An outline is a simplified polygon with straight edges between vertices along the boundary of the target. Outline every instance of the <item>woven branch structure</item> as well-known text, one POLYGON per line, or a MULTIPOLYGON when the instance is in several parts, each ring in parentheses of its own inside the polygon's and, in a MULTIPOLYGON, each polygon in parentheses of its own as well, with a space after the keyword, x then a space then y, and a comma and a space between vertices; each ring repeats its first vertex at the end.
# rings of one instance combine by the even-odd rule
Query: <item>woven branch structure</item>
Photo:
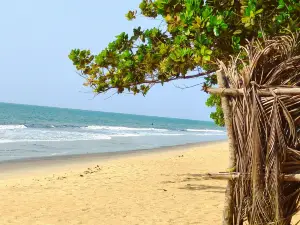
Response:
POLYGON ((229 136, 230 152, 230 170, 234 171, 234 174, 227 174, 229 181, 227 188, 224 215, 224 225, 267 225, 271 224, 280 225, 290 225, 292 216, 299 211, 300 191, 300 182, 298 182, 300 170, 300 48, 298 35, 277 37, 263 42, 252 42, 248 44, 238 58, 233 58, 229 65, 220 62, 219 83, 220 89, 209 89, 208 92, 222 95, 222 105, 229 136))

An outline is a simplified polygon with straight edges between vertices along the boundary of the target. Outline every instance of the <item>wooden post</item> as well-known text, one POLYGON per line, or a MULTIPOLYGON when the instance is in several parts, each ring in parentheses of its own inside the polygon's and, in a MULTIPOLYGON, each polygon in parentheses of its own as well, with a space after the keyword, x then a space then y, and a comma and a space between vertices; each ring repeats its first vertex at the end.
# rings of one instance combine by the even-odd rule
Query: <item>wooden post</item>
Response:
MULTIPOLYGON (((236 160, 235 141, 233 131, 232 111, 228 98, 230 97, 226 96, 221 96, 221 100, 222 108, 224 115, 225 124, 227 129, 228 140, 229 146, 229 169, 234 170, 233 168, 235 168, 236 164, 236 160)), ((228 180, 227 188, 226 189, 224 206, 223 217, 223 225, 233 225, 233 209, 234 205, 233 201, 234 181, 235 180, 228 180)), ((218 70, 220 71, 217 71, 217 77, 219 88, 228 88, 227 86, 227 82, 223 71, 218 70)))
MULTIPOLYGON (((300 95, 300 88, 269 88, 267 89, 263 89, 257 90, 258 97, 259 96, 264 97, 273 96, 274 94, 279 95, 289 95, 293 96, 300 95)), ((242 89, 226 88, 208 88, 207 91, 208 92, 212 94, 218 94, 222 96, 228 95, 226 96, 240 96, 244 95, 244 91, 242 89)))

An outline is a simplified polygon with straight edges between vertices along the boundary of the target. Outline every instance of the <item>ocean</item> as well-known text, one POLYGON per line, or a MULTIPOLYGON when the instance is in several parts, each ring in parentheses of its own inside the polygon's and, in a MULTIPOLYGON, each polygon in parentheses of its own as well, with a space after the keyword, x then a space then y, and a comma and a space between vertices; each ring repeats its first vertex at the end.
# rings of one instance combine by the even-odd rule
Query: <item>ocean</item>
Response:
POLYGON ((217 127, 213 122, 168 118, 134 115, 70 109, 14 104, 0 103, 0 161, 29 158, 53 156, 108 152, 128 151, 133 150, 151 149, 155 148, 210 141, 226 140, 227 136, 224 128, 217 127))

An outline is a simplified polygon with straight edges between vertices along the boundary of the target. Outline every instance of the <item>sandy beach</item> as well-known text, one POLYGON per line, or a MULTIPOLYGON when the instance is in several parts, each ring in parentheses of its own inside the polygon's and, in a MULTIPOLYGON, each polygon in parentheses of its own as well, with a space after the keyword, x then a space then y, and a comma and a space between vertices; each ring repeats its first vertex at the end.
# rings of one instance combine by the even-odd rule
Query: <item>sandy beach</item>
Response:
POLYGON ((46 161, 38 163, 12 164, 1 164, 0 197, 0 224, 45 225, 71 225, 75 224, 102 225, 123 225, 170 224, 174 225, 195 224, 221 224, 221 219, 226 181, 206 180, 199 179, 196 175, 200 173, 224 171, 227 166, 228 150, 226 141, 207 144, 202 144, 166 149, 159 151, 149 151, 112 157, 100 158, 89 156, 75 159, 46 161))

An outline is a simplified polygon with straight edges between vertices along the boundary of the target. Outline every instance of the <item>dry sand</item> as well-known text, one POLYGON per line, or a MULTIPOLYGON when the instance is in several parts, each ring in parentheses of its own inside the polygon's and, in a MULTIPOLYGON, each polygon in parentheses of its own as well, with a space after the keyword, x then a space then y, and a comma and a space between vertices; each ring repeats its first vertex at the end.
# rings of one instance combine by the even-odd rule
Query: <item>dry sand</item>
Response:
POLYGON ((195 175, 200 173, 225 171, 227 166, 228 150, 226 142, 185 147, 178 149, 133 154, 121 157, 115 157, 103 160, 93 158, 75 161, 71 159, 67 160, 63 163, 52 162, 51 165, 33 167, 15 171, 8 169, 1 173, 0 188, 0 224, 37 225, 73 225, 77 224, 90 225, 162 225, 170 224, 174 225, 197 224, 210 225, 221 224, 222 211, 226 181, 206 180, 201 180, 195 175))

